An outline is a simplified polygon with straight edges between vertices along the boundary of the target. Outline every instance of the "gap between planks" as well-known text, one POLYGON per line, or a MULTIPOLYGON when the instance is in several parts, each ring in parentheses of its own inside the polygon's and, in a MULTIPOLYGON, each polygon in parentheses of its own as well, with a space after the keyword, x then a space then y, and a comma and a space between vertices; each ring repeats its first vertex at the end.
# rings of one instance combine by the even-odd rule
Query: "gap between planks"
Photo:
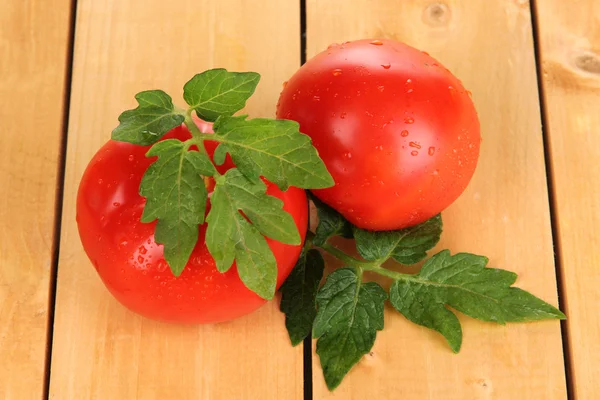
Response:
POLYGON ((77 0, 71 0, 70 7, 68 34, 67 38, 68 42, 65 57, 66 63, 63 94, 64 92, 62 121, 57 168, 56 189, 55 199, 54 222, 52 241, 52 249, 48 298, 48 313, 46 337, 46 349, 44 369, 44 382, 42 396, 43 399, 49 399, 49 393, 51 372, 52 350, 54 327, 54 310, 56 302, 57 276, 60 248, 65 177, 66 161, 66 154, 68 138, 68 128, 71 97, 73 63, 74 55, 75 29, 77 10, 77 0))
MULTIPOLYGON (((559 237, 557 229, 557 206, 555 197, 554 171, 551 159, 551 151, 548 133, 548 113, 544 88, 541 55, 540 32, 538 22, 538 15, 537 0, 531 0, 530 5, 531 24, 535 58, 538 95, 540 106, 541 123, 548 194, 552 240, 554 252, 554 261, 558 295, 558 306, 562 311, 566 312, 566 290, 561 273, 561 249, 559 237)), ((567 395, 568 399, 573 399, 572 362, 569 344, 569 330, 566 320, 560 321, 564 362, 567 395)))
MULTIPOLYGON (((303 342, 303 388, 304 400, 313 400, 313 382, 312 359, 312 334, 310 334, 303 342)), ((307 23, 306 0, 300 0, 300 67, 307 61, 307 23)), ((310 207, 309 210, 309 230, 311 225, 310 220, 310 207)))

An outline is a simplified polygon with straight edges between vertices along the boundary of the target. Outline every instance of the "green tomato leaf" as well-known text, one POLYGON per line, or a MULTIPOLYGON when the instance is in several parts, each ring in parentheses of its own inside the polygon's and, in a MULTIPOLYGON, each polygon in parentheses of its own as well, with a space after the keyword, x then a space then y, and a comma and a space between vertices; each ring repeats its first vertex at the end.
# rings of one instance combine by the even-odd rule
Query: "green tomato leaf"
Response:
POLYGON ((311 142, 309 137, 299 132, 299 125, 296 121, 265 119, 260 118, 247 120, 245 115, 238 117, 221 117, 214 123, 215 139, 221 143, 219 152, 228 152, 239 170, 250 179, 254 180, 261 175, 278 185, 281 190, 286 190, 290 186, 302 188, 323 188, 332 186, 334 182, 311 142))
POLYGON ((324 203, 313 195, 311 198, 317 209, 318 219, 319 220, 313 240, 313 244, 316 246, 322 246, 330 237, 337 236, 341 236, 345 238, 353 238, 352 224, 348 221, 338 212, 324 203))
POLYGON ((274 296, 276 288, 277 274, 277 262, 264 236, 261 235, 255 227, 247 222, 242 216, 236 217, 239 228, 239 232, 240 242, 236 244, 236 251, 235 255, 238 274, 245 286, 266 300, 271 300, 274 296))
POLYGON ((400 263, 407 265, 414 264, 422 260, 426 257, 426 252, 432 248, 439 242, 442 231, 442 223, 441 214, 440 214, 418 225, 400 230, 375 232, 353 227, 353 231, 356 242, 357 249, 360 255, 367 260, 384 260, 391 257, 400 263))
POLYGON ((195 110, 198 117, 204 120, 214 122, 220 115, 229 116, 245 107, 246 102, 253 94, 260 79, 260 74, 253 72, 246 72, 242 73, 234 72, 230 72, 224 69, 212 69, 196 75, 188 82, 184 85, 184 98, 188 105, 195 110))
POLYGON ((297 245, 301 244, 301 240, 298 229, 292 216, 287 212, 283 210, 284 203, 280 199, 266 194, 266 186, 262 180, 250 181, 237 169, 230 169, 225 175, 226 179, 225 188, 231 198, 237 209, 242 211, 244 214, 263 235, 286 244, 297 245))
POLYGON ((266 194, 266 186, 260 179, 249 181, 239 170, 234 168, 227 171, 225 175, 217 179, 217 184, 211 198, 211 210, 207 217, 208 225, 206 235, 207 248, 215 260, 218 270, 225 273, 235 261, 241 279, 247 287, 266 299, 271 299, 274 295, 277 277, 277 267, 275 258, 264 236, 289 244, 301 244, 301 239, 297 227, 291 215, 283 210, 283 201, 266 194))
POLYGON ((515 273, 499 269, 485 268, 488 261, 486 257, 465 253, 461 253, 451 256, 449 250, 443 250, 435 255, 426 262, 419 273, 409 279, 396 280, 390 290, 390 303, 402 314, 411 321, 439 332, 446 338, 452 350, 458 353, 462 342, 462 333, 460 324, 456 316, 444 306, 449 306, 469 316, 480 320, 502 324, 509 322, 524 322, 551 319, 565 319, 564 314, 555 307, 520 289, 511 286, 518 277, 515 273))
POLYGON ((198 225, 203 223, 207 199, 207 191, 201 174, 210 175, 214 168, 207 155, 194 151, 188 151, 188 145, 178 140, 172 139, 162 141, 154 145, 147 153, 147 157, 158 156, 157 160, 147 169, 142 179, 139 193, 147 199, 141 221, 147 223, 158 219, 155 234, 156 242, 164 245, 164 252, 165 258, 172 270, 174 275, 179 276, 183 270, 198 239, 198 225))
POLYGON ((319 251, 314 249, 308 250, 304 249, 293 270, 282 286, 280 290, 282 294, 280 306, 280 310, 285 314, 286 320, 285 324, 293 346, 297 345, 310 335, 312 327, 316 314, 316 305, 315 301, 318 287, 323 276, 324 268, 324 261, 319 251))
POLYGON ((371 350, 375 340, 377 331, 383 329, 384 323, 384 305, 387 295, 379 285, 373 282, 361 283, 355 271, 349 268, 343 268, 335 271, 329 275, 323 287, 319 290, 316 300, 318 309, 313 329, 313 337, 318 338, 316 351, 319 356, 327 386, 331 390, 335 389, 341 382, 343 378, 360 359, 371 350))
POLYGON ((180 125, 184 122, 185 116, 175 109, 170 96, 161 90, 151 90, 138 93, 135 97, 139 104, 137 108, 123 112, 119 117, 119 126, 112 131, 112 139, 116 141, 128 142, 139 145, 150 145, 156 142, 172 129, 180 125))

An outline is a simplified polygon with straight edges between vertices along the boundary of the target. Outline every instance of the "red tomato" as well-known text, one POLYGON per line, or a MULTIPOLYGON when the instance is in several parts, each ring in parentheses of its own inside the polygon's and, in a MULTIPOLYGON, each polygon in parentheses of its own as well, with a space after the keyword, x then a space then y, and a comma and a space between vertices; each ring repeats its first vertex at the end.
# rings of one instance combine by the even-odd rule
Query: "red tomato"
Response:
MULTIPOLYGON (((206 224, 199 228, 199 240, 185 269, 178 278, 173 275, 163 257, 163 245, 157 245, 154 239, 155 222, 149 224, 140 222, 145 200, 138 192, 142 176, 153 160, 145 157, 148 148, 120 142, 108 141, 97 153, 90 162, 80 184, 77 201, 77 219, 79 232, 84 248, 104 283, 117 300, 133 311, 152 319, 182 323, 215 323, 233 319, 250 313, 267 302, 245 287, 239 278, 235 264, 227 273, 219 273, 205 243, 206 224)), ((267 182, 267 193, 283 200, 285 210, 292 215, 304 241, 307 226, 307 200, 304 190, 293 188, 283 193, 273 184, 267 182)), ((267 239, 278 263, 278 288, 290 273, 301 251, 301 245, 294 246, 267 239)), ((184 139, 191 137, 185 128, 176 128, 166 137, 184 139)), ((210 125, 200 125, 204 131, 209 131, 210 125)), ((206 146, 214 152, 214 143, 206 146)))
POLYGON ((309 135, 336 183, 334 187, 312 191, 316 196, 337 210, 355 225, 369 230, 393 230, 417 224, 436 215, 457 199, 467 186, 476 168, 480 145, 480 130, 477 115, 469 93, 456 77, 429 55, 404 44, 389 40, 363 40, 332 46, 307 62, 291 78, 281 93, 277 117, 298 121, 302 132, 309 135))

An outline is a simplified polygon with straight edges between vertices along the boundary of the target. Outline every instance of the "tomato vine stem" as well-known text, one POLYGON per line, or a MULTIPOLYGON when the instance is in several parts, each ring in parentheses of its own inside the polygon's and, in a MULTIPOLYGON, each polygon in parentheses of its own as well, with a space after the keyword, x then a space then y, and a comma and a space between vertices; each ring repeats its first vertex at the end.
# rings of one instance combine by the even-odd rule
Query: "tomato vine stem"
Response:
MULTIPOLYGON (((361 277, 363 271, 369 271, 374 272, 380 275, 388 277, 395 280, 418 280, 412 275, 389 270, 382 267, 382 264, 388 259, 383 259, 371 261, 363 261, 351 256, 326 241, 320 246, 316 246, 333 256, 347 265, 355 268, 359 272, 361 277)), ((312 241, 315 236, 314 232, 309 231, 307 232, 306 243, 308 247, 313 245, 312 241)))
POLYGON ((214 136, 212 135, 201 132, 200 130, 194 121, 192 115, 193 109, 190 109, 185 112, 185 116, 184 123, 192 135, 194 142, 198 146, 198 150, 202 153, 207 153, 205 148, 203 144, 203 140, 212 139, 214 140, 214 136))

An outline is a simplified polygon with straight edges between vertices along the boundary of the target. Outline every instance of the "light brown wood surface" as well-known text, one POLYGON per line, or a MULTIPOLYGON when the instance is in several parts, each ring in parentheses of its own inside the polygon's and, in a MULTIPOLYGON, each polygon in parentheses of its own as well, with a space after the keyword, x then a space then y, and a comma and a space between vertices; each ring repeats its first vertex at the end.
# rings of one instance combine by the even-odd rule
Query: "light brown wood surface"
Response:
MULTIPOLYGON (((483 139, 479 166, 471 184, 462 196, 444 215, 445 230, 439 248, 448 248, 453 252, 465 251, 489 256, 490 266, 512 270, 519 274, 517 285, 556 305, 557 295, 542 137, 530 12, 526 1, 491 0, 487 1, 457 0, 442 3, 428 1, 358 0, 349 3, 343 0, 307 0, 307 44, 309 57, 324 49, 331 43, 368 37, 397 39, 429 52, 459 77, 472 93, 480 118, 483 139)), ((465 335, 460 355, 453 355, 441 336, 411 323, 388 307, 384 331, 378 333, 372 354, 365 356, 333 394, 327 392, 317 356, 313 358, 314 399, 457 399, 566 399, 566 389, 559 321, 501 327, 460 317, 465 335)))
POLYGON ((600 298, 600 62, 600 3, 594 0, 580 0, 569 2, 551 0, 537 2, 538 24, 540 35, 540 50, 543 72, 542 76, 547 118, 546 133, 549 138, 560 255, 560 269, 566 305, 569 358, 573 391, 577 399, 597 399, 600 392, 600 298))
POLYGON ((70 111, 65 193, 50 390, 50 399, 128 399, 301 399, 303 390, 302 347, 292 348, 285 330, 283 317, 274 301, 251 315, 236 321, 215 326, 185 327, 156 323, 133 314, 117 303, 104 287, 81 247, 75 223, 75 196, 80 177, 91 156, 108 139, 121 111, 134 106, 134 94, 145 89, 160 88, 177 95, 182 93, 183 84, 196 73, 215 66, 236 70, 261 72, 264 78, 246 110, 253 116, 273 116, 282 82, 299 67, 299 2, 289 0, 262 1, 261 6, 242 0, 175 0, 167 1, 79 0, 77 12, 72 102, 70 111))
POLYGON ((0 5, 0 173, 0 399, 7 400, 40 399, 44 389, 46 338, 50 276, 52 267, 57 177, 61 137, 70 12, 69 0, 50 0, 42 3, 34 0, 3 0, 0 5))
MULTIPOLYGON (((108 139, 121 111, 135 106, 134 93, 151 88, 163 88, 181 102, 182 86, 193 74, 212 67, 258 71, 264 76, 247 109, 251 116, 273 116, 282 82, 291 76, 300 64, 300 2, 296 0, 77 0, 76 30, 68 137, 62 221, 51 364, 47 358, 47 332, 55 242, 56 200, 60 174, 61 138, 68 66, 71 0, 0 0, 0 353, 0 400, 42 399, 48 378, 50 400, 203 399, 302 399, 304 386, 302 346, 291 348, 276 301, 240 320, 215 326, 185 327, 156 323, 130 313, 108 293, 82 249, 75 222, 75 195, 83 170, 94 153, 108 139)), ((307 0, 307 53, 309 57, 333 43, 368 37, 385 37, 400 40, 430 53, 457 75, 472 93, 481 121, 483 139, 480 164, 468 189, 444 215, 445 232, 439 247, 488 255, 491 266, 518 272, 517 285, 557 305, 556 272, 560 274, 566 323, 567 362, 573 399, 596 400, 600 391, 600 271, 600 22, 600 4, 595 0, 536 0, 542 84, 558 257, 555 269, 540 107, 529 2, 525 0, 307 0)), ((555 321, 501 327, 460 317, 465 335, 461 354, 452 354, 442 336, 412 324, 388 306, 385 327, 372 350, 332 394, 326 390, 318 358, 313 356, 313 399, 536 399, 566 399, 565 365, 559 323, 555 321)))

